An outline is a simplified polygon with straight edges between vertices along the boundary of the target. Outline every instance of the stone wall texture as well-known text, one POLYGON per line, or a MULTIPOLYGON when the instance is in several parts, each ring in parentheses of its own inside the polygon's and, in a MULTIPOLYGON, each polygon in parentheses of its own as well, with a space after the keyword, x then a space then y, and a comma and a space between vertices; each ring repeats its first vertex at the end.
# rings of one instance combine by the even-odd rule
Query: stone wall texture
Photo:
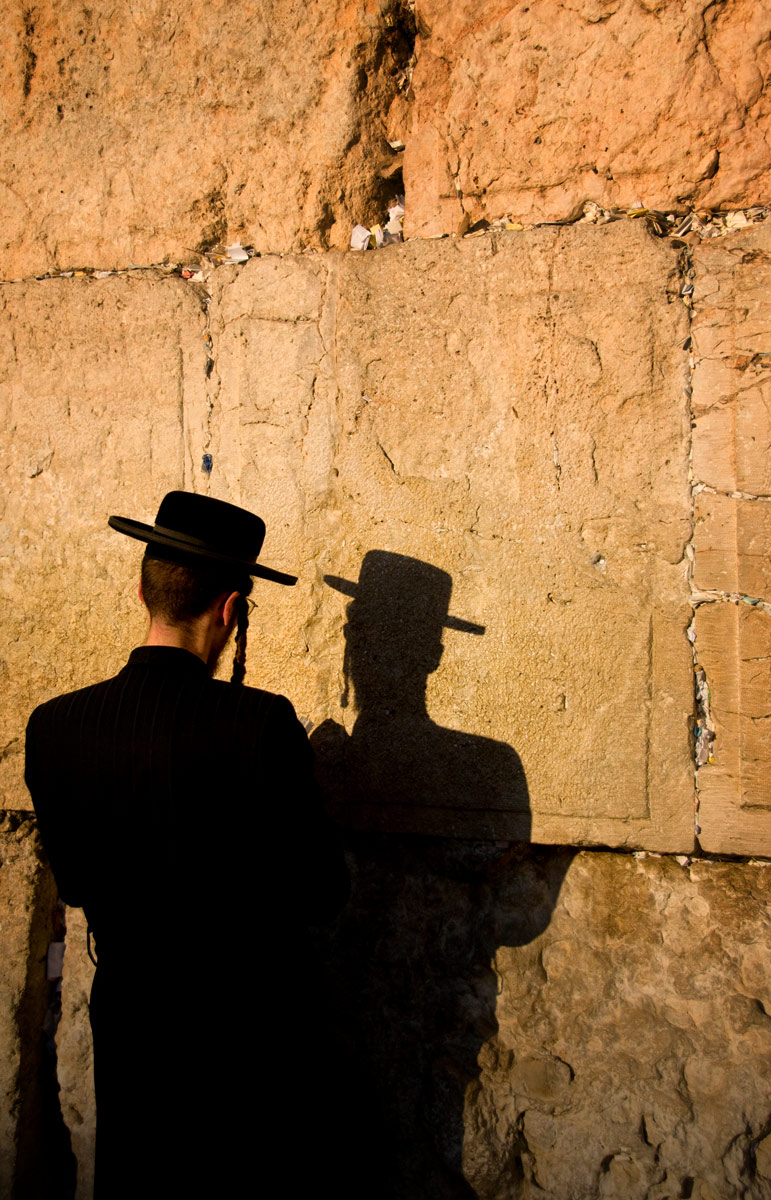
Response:
POLYGON ((16 632, 8 658, 9 727, 18 738, 4 765, 21 808, 20 760, 24 719, 36 701, 117 667, 142 628, 130 578, 137 571, 140 548, 105 527, 109 511, 151 519, 157 499, 171 486, 207 487, 201 455, 212 454, 211 493, 253 506, 268 522, 266 560, 297 571, 301 581, 289 594, 259 587, 248 680, 289 692, 303 717, 338 729, 319 744, 320 758, 344 757, 340 802, 358 825, 376 818, 385 829, 691 850, 694 825, 689 719, 693 705, 686 548, 691 529, 688 479, 687 310, 679 300, 678 253, 637 226, 617 226, 603 236, 603 262, 598 266, 596 229, 546 230, 452 243, 417 243, 377 254, 261 259, 216 273, 204 323, 198 286, 171 275, 45 282, 10 287, 6 308, 12 425, 6 531, 23 531, 9 556, 8 620, 16 632), (344 598, 324 576, 355 582, 373 550, 390 556, 385 605, 400 610, 398 630, 381 606, 356 644, 344 598), (449 615, 479 626, 477 636, 432 625, 400 591, 409 561, 450 576, 449 615), (50 648, 83 629, 79 659, 60 664, 50 648), (47 644, 33 645, 39 609, 50 612, 47 644), (36 602, 18 608, 12 597, 32 577, 36 602), (441 664, 427 661, 434 638, 445 644, 441 664), (459 758, 475 765, 451 786, 459 758), (342 708, 346 665, 354 703, 342 708), (427 689, 428 718, 414 721, 427 689), (395 787, 396 772, 413 781, 413 788, 395 787), (53 319, 59 332, 40 353, 53 319))
POLYGON ((765 86, 770 66, 771 12, 750 0, 715 4, 646 0, 531 0, 527 3, 439 3, 429 0, 418 5, 419 29, 413 85, 414 99, 406 139, 404 178, 410 200, 407 230, 420 236, 456 232, 466 215, 473 221, 507 214, 522 222, 576 219, 588 199, 608 208, 682 210, 689 207, 739 207, 767 199, 771 188, 771 118, 765 86))
MULTIPOLYGON (((30 952, 29 942, 36 881, 40 872, 40 862, 36 849, 31 819, 23 823, 4 815, 2 830, 3 842, 2 867, 0 871, 0 903, 2 907, 3 969, 0 996, 2 1000, 2 1036, 0 1040, 3 1050, 0 1066, 0 1143, 4 1152, 0 1157, 0 1194, 10 1196, 15 1164, 16 1132, 13 1109, 18 1101, 21 1048, 18 1015, 26 990, 30 952)), ((35 959, 39 964, 47 949, 47 942, 35 946, 35 959)))
POLYGON ((93 1069, 93 1048, 88 1005, 95 967, 88 955, 87 922, 81 909, 67 909, 67 947, 64 959, 64 973, 62 981, 62 1016, 57 1032, 56 1044, 61 1113, 70 1135, 72 1151, 77 1160, 76 1190, 74 1200, 91 1200, 93 1195, 96 1127, 93 1069))
POLYGON ((374 222, 392 186, 387 179, 401 164, 384 137, 384 115, 404 81, 402 65, 413 43, 396 4, 341 1, 325 6, 288 0, 239 4, 216 0, 189 6, 148 2, 132 8, 102 2, 86 5, 57 0, 34 6, 5 2, 0 58, 3 65, 3 116, 0 122, 0 190, 5 218, 0 244, 3 278, 88 266, 117 267, 181 259, 187 262, 229 240, 252 243, 259 251, 347 245, 353 223, 370 212, 374 222))
POLYGON ((135 591, 141 547, 107 528, 110 513, 151 521, 165 491, 182 487, 242 503, 266 517, 265 562, 300 576, 294 590, 257 586, 246 681, 287 693, 310 729, 331 809, 344 828, 354 880, 353 902, 322 941, 352 1071, 364 1081, 360 1146, 384 1164, 370 1199, 582 1200, 771 1198, 768 904, 769 812, 771 661, 769 390, 770 11, 750 0, 481 0, 358 0, 116 5, 6 2, 0 27, 0 420, 4 484, 0 498, 2 738, 0 742, 0 1200, 90 1199, 94 1127, 83 915, 68 912, 60 1024, 56 969, 65 927, 23 787, 24 722, 40 700, 115 672, 146 629, 135 591), (372 225, 404 191, 406 244, 364 254, 345 253, 354 221, 372 225), (588 201, 613 214, 607 225, 575 224, 588 201), (231 242, 250 248, 243 265, 224 265, 231 242), (676 236, 665 214, 700 213, 676 236))
POLYGON ((25 717, 40 700, 113 673, 142 635, 142 621, 132 595, 136 586, 128 559, 115 554, 115 535, 105 527, 105 510, 130 513, 143 505, 148 486, 156 496, 192 480, 190 437, 198 452, 205 420, 203 315, 196 292, 178 279, 160 280, 141 273, 97 282, 61 279, 4 288, 2 297, 0 371, 5 485, 1 498, 0 552, 4 565, 0 606, 3 628, 13 633, 3 652, 5 752, 0 763, 5 807, 20 809, 30 805, 22 777, 25 717), (62 656, 53 646, 77 643, 77 652, 62 656), (18 605, 19 594, 26 593, 29 601, 18 605))
POLYGON ((771 705, 771 481, 769 474, 771 427, 771 340, 768 297, 771 278, 771 238, 765 226, 721 243, 699 246, 694 250, 693 387, 693 472, 696 483, 694 522, 695 650, 711 690, 711 719, 716 734, 711 760, 698 771, 700 839, 706 850, 734 853, 769 852, 771 828, 771 705))
POLYGON ((480 1199, 499 1200, 510 1197, 594 1198, 695 1197, 704 1200, 733 1196, 765 1198, 771 1194, 771 1144, 769 1004, 768 905, 771 880, 767 867, 701 862, 681 866, 673 860, 580 854, 569 869, 548 929, 527 946, 500 947, 493 962, 498 976, 497 1029, 479 1053, 480 1079, 467 1090, 465 1107, 464 1172, 480 1199))
POLYGON ((54 1038, 58 1005, 55 980, 47 977, 49 943, 62 939, 61 925, 57 926, 57 896, 31 814, 0 813, 0 935, 2 939, 2 971, 0 975, 0 1197, 45 1197, 63 1194, 56 1189, 74 1177, 74 1162, 58 1102, 54 1038))
POLYGON ((433 0, 340 0, 328 6, 252 0, 235 8, 222 0, 172 7, 151 2, 130 9, 98 1, 87 6, 56 0, 33 6, 6 0, 0 54, 3 67, 0 172, 4 217, 0 255, 3 278, 19 278, 54 270, 193 260, 237 239, 261 252, 346 247, 354 221, 379 221, 389 197, 407 186, 407 230, 413 237, 455 232, 464 222, 507 215, 525 223, 576 218, 587 199, 611 208, 739 207, 767 201, 770 180, 768 80, 770 16, 766 7, 746 0, 704 5, 700 0, 594 0, 434 4, 433 0))
MULTIPOLYGON (((438 245, 418 244, 377 255, 250 264, 213 299, 212 329, 223 404, 235 412, 212 447, 230 494, 265 494, 302 573, 297 598, 307 611, 302 636, 311 658, 301 705, 315 723, 332 716, 350 736, 349 754, 365 760, 364 794, 384 801, 383 828, 557 841, 592 840, 686 850, 692 842, 692 798, 687 726, 692 700, 684 548, 689 536, 689 496, 686 476, 685 309, 670 300, 678 291, 676 254, 638 229, 618 228, 605 241, 606 262, 597 270, 592 232, 552 230, 438 245), (451 612, 484 627, 483 636, 446 632, 439 670, 424 669, 432 727, 414 730, 415 678, 430 634, 392 576, 380 582, 405 609, 398 631, 379 609, 357 643, 345 600, 322 582, 327 572, 355 584, 372 550, 426 561, 452 576, 451 612), (462 748, 488 785, 453 798, 448 729, 474 736, 462 748), (342 623, 347 611, 346 640, 358 720, 338 703, 344 689, 342 623), (494 743, 512 748, 522 763, 522 786, 494 743), (625 727, 624 739, 608 745, 609 718, 625 727), (436 768, 430 780, 416 779, 416 760, 436 768), (628 286, 607 288, 605 268, 628 286), (392 657, 389 679, 372 663, 392 657), (630 337, 631 312, 647 314, 630 337), (653 382, 648 368, 652 346, 659 368, 653 382), (672 714, 678 710, 680 739, 675 745, 672 714), (330 673, 319 680, 319 658, 330 673)), ((280 624, 265 638, 265 671, 287 678, 287 650, 301 658, 280 624)))

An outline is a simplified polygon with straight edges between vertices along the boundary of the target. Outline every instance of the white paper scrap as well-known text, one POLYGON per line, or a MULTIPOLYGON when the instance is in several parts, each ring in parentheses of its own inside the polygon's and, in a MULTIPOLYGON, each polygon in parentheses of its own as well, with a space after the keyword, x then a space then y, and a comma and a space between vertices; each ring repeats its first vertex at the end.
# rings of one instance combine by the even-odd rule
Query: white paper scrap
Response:
POLYGON ((362 225, 355 225, 351 235, 350 248, 353 250, 366 250, 369 243, 370 237, 370 230, 362 225))

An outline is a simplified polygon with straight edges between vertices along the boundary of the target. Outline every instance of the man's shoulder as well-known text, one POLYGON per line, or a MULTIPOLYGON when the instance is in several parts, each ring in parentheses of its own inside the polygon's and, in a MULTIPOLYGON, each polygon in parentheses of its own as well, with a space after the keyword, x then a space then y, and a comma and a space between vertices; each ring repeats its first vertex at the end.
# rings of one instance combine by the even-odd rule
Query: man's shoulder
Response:
POLYGON ((277 719, 297 719, 293 705, 286 696, 263 689, 216 679, 210 679, 207 684, 219 706, 243 712, 259 711, 268 712, 277 719))
POLYGON ((260 754, 295 755, 304 760, 308 750, 307 734, 287 696, 258 688, 211 679, 207 687, 209 701, 205 706, 209 729, 217 729, 222 742, 251 754, 259 747, 260 754))
POLYGON ((114 676, 105 680, 60 694, 40 703, 31 713, 28 722, 28 727, 37 721, 54 718, 58 715, 73 711, 79 707, 97 699, 108 691, 118 677, 114 676))

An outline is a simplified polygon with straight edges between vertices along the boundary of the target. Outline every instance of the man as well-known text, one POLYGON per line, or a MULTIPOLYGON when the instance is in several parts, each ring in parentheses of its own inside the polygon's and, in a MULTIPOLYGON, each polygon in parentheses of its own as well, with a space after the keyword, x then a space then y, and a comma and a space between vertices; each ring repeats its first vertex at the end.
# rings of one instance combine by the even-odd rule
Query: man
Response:
MULTIPOLYGON (((150 620, 148 637, 116 677, 40 705, 28 722, 26 775, 44 843, 63 900, 85 911, 99 959, 91 999, 97 1106, 96 1194, 102 1200, 130 1197, 240 1194, 259 1169, 260 1150, 275 1156, 287 1131, 287 1109, 305 1122, 315 1178, 330 1149, 324 1090, 327 1020, 317 986, 307 927, 330 919, 346 900, 347 876, 340 851, 323 814, 305 733, 286 698, 239 684, 244 672, 248 597, 254 576, 291 586, 296 579, 258 563, 266 526, 255 514, 208 497, 173 491, 162 502, 154 526, 111 516, 113 529, 147 543, 140 589, 150 620), (233 683, 210 677, 234 627, 238 627, 233 683)), ((292 1166, 302 1191, 304 1168, 292 1166)))

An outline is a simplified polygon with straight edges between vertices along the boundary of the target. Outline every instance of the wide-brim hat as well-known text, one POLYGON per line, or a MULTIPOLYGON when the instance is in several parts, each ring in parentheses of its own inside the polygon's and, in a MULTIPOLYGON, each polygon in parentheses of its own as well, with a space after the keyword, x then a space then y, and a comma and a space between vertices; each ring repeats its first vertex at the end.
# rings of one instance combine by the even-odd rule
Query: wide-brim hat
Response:
POLYGON ((118 532, 147 543, 149 549, 153 547, 191 565, 207 564, 258 576, 288 586, 297 583, 297 577, 257 563, 266 532, 265 524, 259 516, 237 506, 208 496, 173 490, 162 499, 154 526, 123 517, 110 516, 107 523, 118 532))

